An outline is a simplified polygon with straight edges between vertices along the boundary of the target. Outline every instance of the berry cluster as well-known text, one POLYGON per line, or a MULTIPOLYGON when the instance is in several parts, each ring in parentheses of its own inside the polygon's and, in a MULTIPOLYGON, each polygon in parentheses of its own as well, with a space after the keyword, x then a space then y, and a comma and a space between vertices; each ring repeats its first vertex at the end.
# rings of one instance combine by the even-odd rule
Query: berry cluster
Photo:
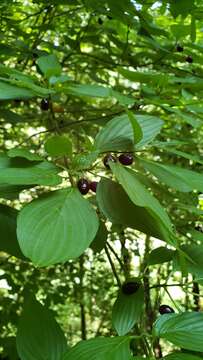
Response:
MULTIPOLYGON (((121 153, 123 154, 119 155, 118 159, 121 164, 127 166, 132 164, 134 159, 133 154, 129 153, 121 153)), ((117 161, 117 159, 114 155, 110 154, 108 154, 104 157, 103 162, 104 164, 107 169, 110 169, 109 163, 110 161, 115 162, 117 161)))
POLYGON ((78 180, 77 185, 77 186, 79 190, 82 195, 86 195, 89 191, 90 190, 96 193, 96 189, 97 189, 98 182, 94 181, 90 182, 86 179, 84 178, 82 178, 78 180))
MULTIPOLYGON (((193 63, 193 59, 192 56, 189 55, 185 57, 185 61, 189 63, 193 63)), ((176 51, 179 52, 183 52, 184 50, 184 49, 179 43, 176 47, 176 51)))
MULTIPOLYGON (((77 186, 79 190, 82 195, 86 195, 89 191, 90 190, 96 193, 98 182, 94 181, 90 182, 86 179, 84 178, 80 178, 77 183, 77 186)), ((134 159, 132 154, 130 153, 122 153, 118 158, 119 162, 124 165, 127 166, 132 164, 134 159)), ((103 158, 103 162, 104 166, 108 169, 110 169, 109 163, 110 161, 115 162, 117 161, 117 158, 113 155, 109 153, 103 158)))

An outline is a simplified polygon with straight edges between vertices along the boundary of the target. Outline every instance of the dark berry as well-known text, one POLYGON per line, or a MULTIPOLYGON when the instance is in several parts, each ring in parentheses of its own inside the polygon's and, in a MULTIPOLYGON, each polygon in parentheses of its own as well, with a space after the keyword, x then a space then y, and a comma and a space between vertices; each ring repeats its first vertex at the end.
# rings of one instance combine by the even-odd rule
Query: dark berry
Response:
POLYGON ((124 283, 122 286, 122 290, 123 294, 127 295, 131 295, 135 293, 139 289, 140 285, 138 282, 132 281, 131 281, 124 283))
POLYGON ((110 20, 114 19, 111 17, 113 16, 108 15, 107 14, 107 18, 110 20))
POLYGON ((82 178, 77 182, 77 186, 81 194, 85 195, 86 194, 87 194, 90 188, 90 184, 89 184, 88 180, 87 180, 83 178, 82 178))
POLYGON ((170 313, 174 313, 174 310, 168 305, 161 305, 159 308, 159 312, 161 315, 170 313))
POLYGON ((108 154, 103 158, 103 162, 106 168, 109 169, 110 169, 110 167, 108 163, 111 161, 114 162, 116 162, 116 159, 113 155, 109 154, 108 154))
POLYGON ((98 18, 98 24, 101 25, 103 24, 103 20, 100 18, 98 18))
POLYGON ((181 45, 177 45, 176 50, 178 52, 183 52, 184 50, 184 49, 181 45))
POLYGON ((42 99, 41 102, 41 107, 40 105, 41 109, 41 110, 46 111, 49 109, 49 104, 50 106, 49 101, 48 99, 42 99))
POLYGON ((193 59, 192 56, 188 55, 190 56, 187 56, 185 60, 189 63, 193 63, 193 59))
POLYGON ((91 190, 96 193, 96 189, 97 189, 98 182, 94 181, 92 181, 92 183, 91 181, 89 185, 91 190))
POLYGON ((130 165, 132 164, 134 159, 132 154, 128 153, 124 153, 120 155, 119 158, 119 162, 124 165, 130 165))

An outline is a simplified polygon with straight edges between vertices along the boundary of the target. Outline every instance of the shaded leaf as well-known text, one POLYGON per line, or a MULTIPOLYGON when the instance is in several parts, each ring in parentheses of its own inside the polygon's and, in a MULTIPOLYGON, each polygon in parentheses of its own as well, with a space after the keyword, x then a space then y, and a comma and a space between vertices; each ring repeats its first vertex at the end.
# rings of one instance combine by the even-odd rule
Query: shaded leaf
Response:
MULTIPOLYGON (((120 116, 116 117, 109 121, 105 127, 100 130, 96 137, 94 147, 101 152, 110 151, 134 151, 134 131, 131 123, 128 118, 128 114, 125 114, 120 116)), ((136 144, 136 149, 141 148, 151 142, 156 136, 160 131, 163 124, 162 120, 156 117, 149 115, 140 115, 134 114, 143 134, 143 139, 136 144)))
POLYGON ((22 314, 18 325, 16 342, 17 344, 17 350, 21 360, 42 360, 46 359, 53 360, 61 360, 62 355, 68 350, 66 339, 61 329, 58 324, 55 320, 51 311, 37 301, 33 298, 28 298, 25 302, 22 314))
POLYGON ((189 350, 198 351, 203 351, 203 313, 199 312, 200 313, 194 312, 184 312, 186 313, 176 314, 163 315, 158 318, 154 325, 154 334, 158 337, 165 339, 177 346, 182 347, 189 350))
POLYGON ((65 360, 106 360, 132 360, 132 356, 130 353, 129 345, 130 339, 129 337, 116 337, 112 338, 104 337, 97 337, 99 338, 92 339, 78 343, 78 344, 68 351, 62 359, 65 360))
POLYGON ((126 335, 134 326, 140 319, 143 311, 144 301, 144 290, 141 283, 139 289, 134 293, 130 295, 124 294, 120 289, 116 302, 114 303, 112 315, 112 322, 115 329, 120 336, 126 335))
POLYGON ((95 212, 90 205, 88 201, 83 198, 77 189, 69 188, 52 192, 40 197, 24 207, 20 212, 17 223, 17 234, 19 243, 23 253, 36 265, 41 266, 46 266, 65 261, 75 258, 81 255, 94 239, 98 229, 98 220, 95 212))
POLYGON ((6 205, 0 204, 0 234, 1 232, 0 241, 0 251, 3 251, 8 253, 9 254, 21 259, 26 260, 26 259, 22 253, 19 246, 16 235, 17 219, 18 211, 6 205))
POLYGON ((174 243, 174 238, 172 229, 172 225, 168 216, 164 209, 160 204, 158 200, 141 184, 137 176, 136 172, 130 169, 125 169, 122 165, 111 162, 110 166, 116 178, 123 188, 128 195, 131 200, 135 205, 145 209, 150 215, 153 219, 154 223, 154 229, 162 235, 161 238, 170 243, 174 243))
POLYGON ((64 155, 72 156, 72 144, 70 140, 67 136, 63 135, 55 135, 51 137, 45 142, 44 148, 45 146, 45 151, 52 156, 66 156, 64 155))

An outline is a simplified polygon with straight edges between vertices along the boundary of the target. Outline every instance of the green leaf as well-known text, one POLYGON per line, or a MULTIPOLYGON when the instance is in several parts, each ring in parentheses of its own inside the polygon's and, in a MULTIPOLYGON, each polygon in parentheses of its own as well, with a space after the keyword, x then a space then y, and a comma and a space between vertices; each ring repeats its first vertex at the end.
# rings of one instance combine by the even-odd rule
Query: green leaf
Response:
POLYGON ((172 188, 182 192, 189 192, 195 190, 203 191, 203 175, 191 170, 185 169, 177 166, 171 165, 167 165, 156 162, 151 161, 142 159, 140 161, 144 168, 150 172, 155 176, 161 181, 172 188))
POLYGON ((67 136, 63 135, 55 135, 51 137, 46 141, 44 146, 47 153, 52 156, 66 156, 64 155, 72 156, 72 144, 70 140, 67 136))
POLYGON ((66 353, 62 360, 103 360, 133 360, 132 356, 130 353, 129 345, 130 339, 129 337, 116 337, 112 338, 104 337, 99 337, 97 338, 88 340, 80 342, 66 353))
POLYGON ((36 95, 34 92, 29 89, 12 85, 9 84, 3 81, 0 81, 0 100, 17 99, 25 99, 35 97, 36 95))
POLYGON ((60 76, 61 74, 62 69, 60 64, 56 56, 52 54, 48 55, 42 56, 38 58, 37 63, 41 71, 47 79, 53 76, 60 76))
POLYGON ((13 148, 8 151, 8 156, 12 158, 19 157, 26 158, 27 160, 34 161, 43 161, 43 158, 37 154, 30 152, 31 151, 27 148, 13 148))
POLYGON ((154 332, 157 337, 165 339, 169 341, 175 345, 189 350, 198 351, 203 352, 203 313, 199 312, 186 312, 179 314, 170 314, 170 316, 164 315, 158 318, 154 325, 154 332))
POLYGON ((69 188, 52 192, 40 197, 24 207, 20 212, 17 223, 17 234, 19 243, 23 253, 37 266, 46 266, 76 258, 81 255, 94 239, 98 229, 98 219, 95 212, 90 205, 88 201, 83 198, 77 189, 69 188))
POLYGON ((76 170, 83 170, 91 168, 94 162, 97 160, 99 153, 98 151, 96 151, 86 154, 76 154, 73 159, 72 163, 72 167, 76 170))
MULTIPOLYGON (((134 151, 134 131, 130 122, 127 114, 125 114, 120 116, 116 117, 109 121, 105 127, 100 130, 96 137, 94 146, 97 150, 101 152, 114 151, 134 151)), ((163 123, 159 118, 149 115, 140 115, 134 114, 137 122, 142 130, 143 136, 142 140, 136 144, 135 148, 137 149, 141 148, 151 142, 157 135, 160 131, 162 127, 163 123)))
POLYGON ((15 167, 17 168, 5 168, 1 170, 0 177, 0 183, 2 184, 19 185, 35 185, 54 186, 60 184, 62 179, 51 170, 43 170, 36 166, 30 166, 26 168, 15 167))
POLYGON ((170 153, 174 154, 187 159, 190 160, 194 161, 192 162, 203 164, 203 158, 201 158, 201 157, 197 155, 193 155, 176 149, 172 148, 168 148, 166 149, 165 147, 164 151, 166 151, 170 153))
POLYGON ((165 247, 158 247, 150 252, 148 259, 148 264, 151 265, 160 264, 171 261, 172 260, 175 253, 175 251, 167 248, 165 247))
POLYGON ((174 352, 176 353, 172 353, 164 357, 164 360, 200 360, 203 358, 192 354, 191 354, 180 352, 174 352))
POLYGON ((128 113, 127 111, 128 117, 133 129, 134 139, 134 144, 135 144, 139 143, 142 139, 143 138, 143 134, 142 129, 140 125, 136 119, 136 118, 132 112, 128 111, 128 113))
POLYGON ((62 356, 66 352, 68 348, 66 340, 64 335, 61 329, 56 321, 53 316, 53 313, 33 298, 29 298, 24 305, 23 312, 20 319, 17 331, 17 337, 16 339, 18 355, 20 356, 21 360, 40 360, 44 359, 55 360, 61 360, 62 356))
POLYGON ((116 98, 121 105, 131 105, 135 102, 133 98, 122 94, 117 91, 116 91, 109 87, 105 87, 100 85, 94 84, 74 84, 67 86, 63 86, 63 92, 78 96, 98 97, 105 98, 113 97, 116 98))
MULTIPOLYGON (((203 280, 202 257, 203 259, 203 245, 192 244, 188 244, 186 245, 182 245, 181 248, 188 256, 188 257, 189 258, 185 259, 186 263, 187 271, 191 273, 196 276, 197 280, 199 279, 203 280)), ((176 270, 179 266, 179 264, 178 259, 179 261, 178 254, 176 254, 176 256, 174 259, 174 264, 176 270)))
POLYGON ((102 250, 105 246, 107 240, 108 234, 108 232, 104 222, 102 221, 100 221, 99 227, 96 236, 90 246, 92 250, 96 253, 98 253, 102 251, 102 250))
POLYGON ((17 221, 17 217, 18 211, 6 205, 0 204, 0 231, 1 235, 0 240, 0 251, 3 251, 8 253, 9 254, 21 259, 26 260, 21 251, 17 240, 16 233, 17 221))
POLYGON ((131 71, 126 69, 120 68, 118 70, 121 75, 129 80, 133 82, 143 83, 147 83, 152 84, 156 86, 165 86, 168 84, 169 80, 169 76, 166 74, 150 71, 148 70, 144 72, 138 71, 131 71))
POLYGON ((154 222, 154 229, 162 235, 161 238, 170 244, 174 244, 174 238, 172 229, 172 225, 168 216, 164 209, 160 204, 158 200, 141 184, 135 171, 130 169, 126 169, 118 163, 116 164, 111 161, 110 166, 116 178, 123 188, 128 195, 132 202, 136 205, 147 210, 154 222))
POLYGON ((101 212, 105 215, 104 216, 114 224, 120 224, 126 227, 130 227, 138 230, 149 235, 162 239, 164 239, 164 236, 162 232, 156 224, 154 218, 148 210, 143 207, 137 206, 131 201, 127 194, 123 189, 122 186, 117 183, 105 178, 102 178, 98 185, 96 195, 97 202, 101 212))
POLYGON ((171 0, 169 1, 171 14, 172 14, 175 19, 178 15, 182 15, 182 17, 186 17, 192 10, 194 6, 194 0, 181 0, 177 1, 175 0, 171 0))
POLYGON ((113 307, 112 317, 112 321, 113 325, 119 336, 126 335, 133 328, 135 324, 139 322, 143 311, 144 299, 144 290, 141 283, 139 288, 134 294, 128 295, 125 294, 120 290, 116 301, 113 307))

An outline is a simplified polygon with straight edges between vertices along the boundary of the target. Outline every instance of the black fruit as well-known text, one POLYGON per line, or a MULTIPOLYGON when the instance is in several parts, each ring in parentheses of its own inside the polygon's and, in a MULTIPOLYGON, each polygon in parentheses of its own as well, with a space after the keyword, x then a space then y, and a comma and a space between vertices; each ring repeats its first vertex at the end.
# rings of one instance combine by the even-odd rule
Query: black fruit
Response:
POLYGON ((122 164, 128 166, 126 165, 131 165, 133 162, 134 158, 132 154, 130 153, 124 153, 120 155, 119 158, 119 162, 122 164))
POLYGON ((90 184, 89 184, 88 180, 87 180, 83 178, 82 178, 77 182, 77 186, 81 194, 85 195, 86 194, 87 194, 90 188, 90 184))
POLYGON ((188 55, 190 56, 187 56, 185 60, 189 63, 193 63, 193 59, 192 56, 188 55))
POLYGON ((98 24, 101 25, 103 24, 103 20, 100 18, 98 18, 98 24))
POLYGON ((94 181, 92 181, 91 183, 90 181, 89 187, 90 185, 90 190, 91 190, 96 193, 96 189, 97 189, 98 182, 94 181))
POLYGON ((134 294, 139 289, 140 285, 140 283, 134 281, 130 281, 125 283, 122 285, 122 290, 123 294, 128 295, 134 294))
POLYGON ((113 18, 112 16, 108 15, 107 14, 107 18, 110 20, 114 19, 113 18))
POLYGON ((110 169, 110 166, 108 164, 110 161, 115 162, 116 162, 116 158, 112 155, 111 154, 107 154, 103 159, 103 162, 106 168, 109 169, 110 169))
POLYGON ((176 50, 178 52, 183 52, 184 50, 184 49, 181 45, 177 45, 176 50))
POLYGON ((170 313, 174 313, 174 310, 168 305, 161 305, 159 308, 159 312, 161 315, 170 313))
POLYGON ((41 110, 46 111, 49 109, 49 104, 50 106, 49 101, 48 99, 42 99, 41 104, 40 108, 41 106, 41 110))

